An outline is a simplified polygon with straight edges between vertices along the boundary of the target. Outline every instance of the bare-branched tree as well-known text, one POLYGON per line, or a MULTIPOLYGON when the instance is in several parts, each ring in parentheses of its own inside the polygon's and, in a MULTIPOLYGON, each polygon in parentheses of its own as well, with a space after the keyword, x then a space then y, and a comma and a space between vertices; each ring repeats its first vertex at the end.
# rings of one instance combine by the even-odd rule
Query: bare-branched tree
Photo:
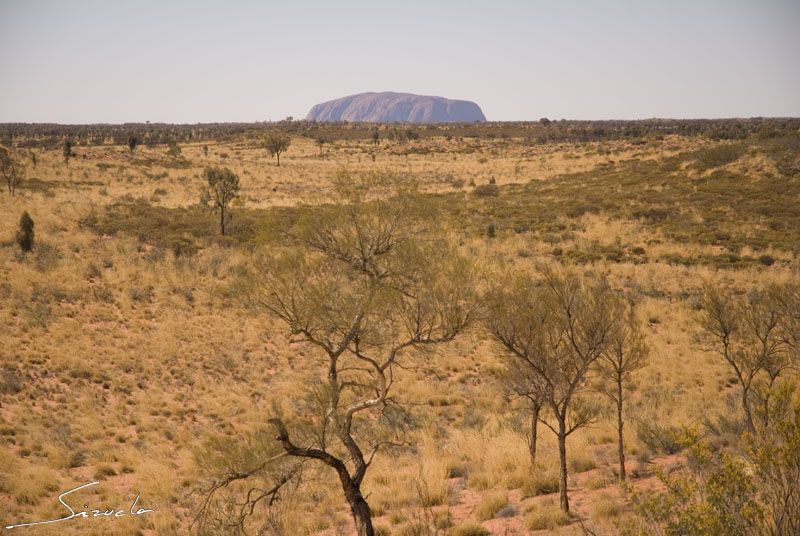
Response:
POLYGON ((752 433, 756 433, 752 404, 757 403, 766 410, 761 412, 764 420, 769 420, 769 394, 777 379, 792 363, 791 334, 784 329, 789 318, 784 313, 787 302, 783 299, 789 291, 788 285, 771 285, 744 295, 735 295, 727 289, 706 285, 702 301, 701 327, 713 338, 715 347, 736 375, 741 391, 741 402, 747 428, 752 433))
POLYGON ((287 416, 276 413, 270 420, 283 451, 292 458, 320 462, 334 471, 350 507, 358 536, 373 536, 371 513, 361 488, 366 472, 380 448, 405 444, 402 422, 405 412, 392 395, 398 367, 414 353, 450 341, 469 327, 477 316, 477 301, 473 297, 473 268, 468 261, 449 251, 446 242, 431 235, 425 207, 416 193, 384 175, 372 175, 355 180, 344 174, 336 182, 337 204, 305 208, 305 213, 286 235, 291 243, 282 252, 264 260, 260 276, 243 292, 287 326, 292 341, 312 347, 324 365, 319 369, 308 368, 313 404, 302 413, 287 416))
POLYGON ((600 374, 606 382, 604 386, 604 392, 616 405, 617 421, 619 468, 619 482, 624 482, 626 478, 623 432, 624 420, 624 402, 627 398, 627 390, 632 374, 646 365, 649 350, 635 314, 635 310, 632 304, 625 306, 620 301, 620 306, 627 308, 626 316, 618 322, 610 337, 608 346, 598 361, 600 374))
POLYGON ((589 369, 608 347, 618 319, 619 310, 611 293, 604 285, 584 280, 571 273, 558 271, 549 267, 540 267, 538 281, 524 273, 511 282, 505 282, 492 292, 486 324, 493 338, 508 355, 508 364, 530 379, 541 403, 549 408, 555 421, 555 425, 541 421, 557 435, 560 461, 559 491, 561 510, 568 512, 566 439, 574 431, 592 421, 597 411, 578 396, 584 388, 589 369))

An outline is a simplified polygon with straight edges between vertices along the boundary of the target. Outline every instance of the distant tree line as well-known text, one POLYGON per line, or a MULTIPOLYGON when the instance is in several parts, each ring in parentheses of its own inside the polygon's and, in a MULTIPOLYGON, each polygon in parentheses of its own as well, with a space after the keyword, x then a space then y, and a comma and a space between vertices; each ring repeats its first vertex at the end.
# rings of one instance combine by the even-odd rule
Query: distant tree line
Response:
POLYGON ((532 122, 436 123, 379 123, 322 122, 301 120, 284 120, 275 122, 182 124, 147 123, 67 125, 44 123, 0 123, 0 143, 5 146, 55 148, 67 137, 77 146, 126 145, 133 138, 140 144, 150 147, 200 141, 225 141, 241 135, 256 138, 263 138, 270 133, 307 137, 313 140, 323 139, 329 142, 362 140, 374 142, 376 131, 380 139, 402 143, 412 140, 440 137, 488 139, 521 138, 540 143, 602 141, 669 135, 702 136, 715 140, 735 140, 755 136, 762 138, 777 137, 800 130, 800 118, 762 118, 758 117, 745 119, 700 119, 682 120, 666 119, 590 121, 541 119, 532 122))

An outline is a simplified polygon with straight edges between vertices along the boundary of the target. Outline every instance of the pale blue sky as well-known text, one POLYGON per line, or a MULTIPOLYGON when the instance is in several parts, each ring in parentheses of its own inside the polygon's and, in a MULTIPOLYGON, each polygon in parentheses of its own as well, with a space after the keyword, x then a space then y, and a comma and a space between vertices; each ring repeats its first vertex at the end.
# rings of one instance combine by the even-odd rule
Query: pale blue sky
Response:
POLYGON ((290 115, 302 119, 313 104, 359 92, 392 90, 472 100, 479 104, 489 120, 592 119, 800 116, 800 0, 468 1, 224 1, 0 0, 0 122, 114 123, 131 121, 186 122, 278 120, 290 115))

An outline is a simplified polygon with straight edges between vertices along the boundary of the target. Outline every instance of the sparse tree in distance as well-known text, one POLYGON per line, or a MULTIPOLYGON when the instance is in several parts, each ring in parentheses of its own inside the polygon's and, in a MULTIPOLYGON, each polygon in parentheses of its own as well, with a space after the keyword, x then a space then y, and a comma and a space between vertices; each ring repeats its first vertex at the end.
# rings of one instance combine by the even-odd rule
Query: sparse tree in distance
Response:
POLYGON ((24 169, 12 153, 6 147, 0 146, 0 174, 6 182, 8 191, 12 196, 15 195, 16 189, 18 185, 22 180, 24 175, 24 169))
POLYGON ((202 148, 204 156, 207 157, 208 155, 208 146, 204 144, 202 148))
POLYGON ((215 167, 204 169, 203 177, 206 182, 201 193, 201 202, 203 205, 210 206, 219 213, 220 223, 220 233, 225 236, 225 229, 226 223, 231 219, 230 206, 232 201, 238 196, 239 186, 239 177, 227 168, 222 168, 215 167))
POLYGON ((544 117, 540 119, 540 123, 544 126, 547 127, 551 124, 551 120, 550 120, 546 117, 544 117))
POLYGON ((20 219, 18 229, 16 235, 16 241, 23 253, 26 253, 32 250, 34 242, 34 223, 27 211, 24 211, 20 219))
POLYGON ((65 138, 62 144, 62 151, 65 163, 65 164, 69 165, 69 158, 73 156, 72 151, 73 144, 71 140, 65 138))
POLYGON ((472 289, 472 264, 450 251, 444 240, 421 238, 431 219, 415 192, 384 176, 372 175, 355 180, 343 173, 335 183, 340 204, 308 208, 290 234, 292 243, 281 253, 264 260, 261 277, 242 292, 285 324, 294 342, 303 343, 318 353, 324 366, 311 374, 313 404, 293 417, 276 413, 270 421, 285 452, 293 458, 320 462, 334 470, 351 512, 358 536, 374 536, 370 509, 360 486, 379 449, 405 444, 405 411, 392 396, 399 366, 426 348, 451 341, 472 324, 477 308, 472 289), (311 422, 304 416, 314 414, 311 422))
POLYGON ((635 310, 632 304, 623 305, 619 305, 628 311, 622 321, 618 322, 609 339, 609 344, 598 360, 600 374, 607 383, 604 387, 604 393, 615 403, 617 414, 618 451, 619 461, 619 482, 624 482, 626 477, 623 431, 624 422, 623 405, 627 397, 626 392, 632 374, 646 365, 649 350, 635 314, 635 310))
POLYGON ((542 404, 549 408, 556 422, 555 427, 542 420, 557 436, 560 462, 559 471, 560 508, 568 514, 566 439, 572 432, 590 423, 596 416, 596 409, 577 396, 585 387, 587 374, 592 366, 608 347, 617 319, 618 312, 612 294, 602 283, 585 280, 570 272, 561 272, 547 266, 539 268, 540 282, 525 274, 518 275, 512 282, 505 281, 492 292, 488 301, 487 328, 492 337, 507 354, 507 363, 520 373, 528 376, 542 404))
POLYGON ((316 144, 318 145, 319 149, 319 154, 322 155, 323 145, 328 142, 322 137, 318 137, 316 140, 316 144))
POLYGON ((129 149, 132 155, 138 143, 138 141, 137 137, 133 135, 129 135, 127 141, 127 145, 129 149))
POLYGON ((180 146, 176 143, 172 143, 167 150, 167 155, 171 157, 176 158, 180 157, 182 150, 180 146))
POLYGON ((272 156, 276 156, 277 160, 277 166, 280 167, 280 154, 288 149, 292 139, 287 135, 277 132, 270 132, 264 140, 264 146, 270 154, 272 156))
POLYGON ((380 141, 380 134, 377 128, 372 133, 372 140, 374 145, 379 145, 380 141))

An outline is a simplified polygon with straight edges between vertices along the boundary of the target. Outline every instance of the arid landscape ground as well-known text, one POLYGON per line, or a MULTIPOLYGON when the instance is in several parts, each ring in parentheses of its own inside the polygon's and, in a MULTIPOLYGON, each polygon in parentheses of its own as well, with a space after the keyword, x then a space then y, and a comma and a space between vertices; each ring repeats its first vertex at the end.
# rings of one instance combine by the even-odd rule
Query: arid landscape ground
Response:
MULTIPOLYGON (((331 125, 327 140, 287 130, 291 142, 278 163, 262 144, 269 126, 211 139, 162 144, 76 144, 65 159, 62 143, 38 147, 22 134, 6 144, 25 172, 15 194, 0 195, 0 516, 3 526, 67 516, 58 494, 95 480, 100 483, 75 494, 74 509, 129 509, 134 499, 150 513, 81 519, 7 530, 11 534, 235 534, 236 528, 205 528, 196 521, 205 494, 214 481, 280 451, 270 419, 280 414, 295 426, 320 424, 304 409, 325 375, 325 358, 314 344, 295 342, 284 322, 242 297, 241 281, 258 281, 257 259, 282 247, 275 244, 302 206, 307 212, 336 199, 334 186, 342 177, 387 176, 417 188, 435 216, 438 237, 478 268, 476 290, 496 286, 507 273, 533 273, 547 265, 628 295, 648 350, 646 364, 627 381, 624 434, 628 484, 618 484, 616 409, 593 371, 581 383, 580 399, 597 410, 593 420, 567 437, 570 516, 559 511, 558 449, 549 408, 542 409, 535 467, 530 465, 530 401, 509 388, 504 351, 478 321, 428 352, 410 351, 395 373, 392 395, 406 420, 404 442, 378 451, 361 485, 377 534, 399 536, 445 535, 616 534, 647 529, 631 504, 635 490, 664 491, 664 479, 690 471, 689 453, 678 438, 693 428, 714 451, 736 454, 741 428, 740 383, 702 322, 704 289, 711 285, 745 296, 756 288, 797 282, 800 247, 800 137, 797 120, 777 120, 745 125, 735 139, 703 132, 682 134, 629 130, 582 140, 529 137, 499 125, 469 126, 470 136, 439 130, 423 136, 389 137, 387 124, 357 136, 331 125), (199 205, 209 167, 229 168, 241 185, 224 237, 220 234, 217 211, 199 205), (36 225, 33 249, 23 254, 15 237, 25 210, 36 225)), ((279 500, 259 503, 245 524, 250 533, 312 536, 353 534, 353 518, 334 470, 312 459, 280 489, 279 500)), ((268 471, 229 491, 270 488, 268 471)), ((794 364, 780 375, 780 382, 797 383, 794 364)))

